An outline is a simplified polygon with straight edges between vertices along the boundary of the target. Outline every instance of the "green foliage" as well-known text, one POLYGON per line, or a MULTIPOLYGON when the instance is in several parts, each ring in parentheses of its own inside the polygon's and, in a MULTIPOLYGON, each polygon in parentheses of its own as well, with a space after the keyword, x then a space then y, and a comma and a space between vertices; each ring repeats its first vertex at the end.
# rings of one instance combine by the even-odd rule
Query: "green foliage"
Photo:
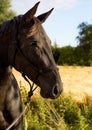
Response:
POLYGON ((74 56, 74 48, 70 46, 65 46, 67 47, 62 47, 61 50, 61 54, 59 58, 57 63, 60 65, 60 64, 65 65, 66 64, 70 65, 74 64, 74 59, 75 61, 74 56))
POLYGON ((92 43, 92 25, 87 23, 82 22, 84 23, 79 24, 78 28, 79 30, 79 36, 78 34, 77 38, 79 42, 79 45, 87 45, 91 43, 92 43))
MULTIPOLYGON (((44 99, 39 96, 39 97, 32 98, 29 106, 27 110, 25 115, 24 116, 24 123, 23 129, 26 130, 91 130, 92 128, 92 100, 89 99, 91 98, 87 98, 87 101, 84 103, 77 103, 74 101, 73 100, 71 96, 67 96, 63 95, 58 98, 59 99, 52 100, 48 99, 44 99)), ((23 99, 23 105, 24 103, 26 98, 25 98, 27 94, 26 89, 23 88, 23 86, 21 86, 21 91, 23 99)))
POLYGON ((82 23, 78 26, 79 30, 79 36, 78 34, 77 38, 79 42, 79 47, 83 48, 84 53, 83 57, 84 56, 83 58, 85 62, 86 60, 86 63, 84 64, 88 65, 92 64, 92 24, 84 23, 85 22, 82 23))
POLYGON ((75 53, 75 48, 70 46, 66 46, 61 48, 56 47, 52 47, 52 49, 53 55, 55 60, 58 65, 71 65, 76 64, 75 53))
POLYGON ((52 47, 52 50, 55 61, 58 65, 77 65, 84 66, 88 66, 92 65, 92 49, 89 54, 87 53, 86 52, 87 47, 86 46, 86 50, 84 46, 70 47, 72 46, 64 46, 66 47, 58 48, 52 47))
POLYGON ((6 20, 8 20, 15 16, 15 12, 11 10, 11 1, 9 0, 0 0, 0 23, 1 23, 6 20))
POLYGON ((58 63, 58 62, 61 52, 60 48, 54 46, 50 47, 52 48, 52 52, 56 63, 58 63))

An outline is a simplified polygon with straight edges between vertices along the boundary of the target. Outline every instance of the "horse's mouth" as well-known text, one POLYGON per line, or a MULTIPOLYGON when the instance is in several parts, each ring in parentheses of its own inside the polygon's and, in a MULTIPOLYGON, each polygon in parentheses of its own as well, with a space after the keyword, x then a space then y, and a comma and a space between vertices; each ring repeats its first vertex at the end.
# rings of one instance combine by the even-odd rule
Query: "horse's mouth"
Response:
POLYGON ((51 98, 49 96, 46 92, 42 91, 42 88, 40 91, 40 95, 44 98, 51 98))

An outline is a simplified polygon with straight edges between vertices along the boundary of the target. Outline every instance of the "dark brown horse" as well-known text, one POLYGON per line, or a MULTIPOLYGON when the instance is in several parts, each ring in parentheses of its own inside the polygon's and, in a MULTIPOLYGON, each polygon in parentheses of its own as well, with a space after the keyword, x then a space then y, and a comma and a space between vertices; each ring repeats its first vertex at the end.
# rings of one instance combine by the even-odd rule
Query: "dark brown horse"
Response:
MULTIPOLYGON (((20 72, 21 72, 38 85, 41 89, 41 93, 42 97, 46 98, 50 98, 52 99, 56 98, 61 94, 62 90, 62 85, 59 73, 56 67, 50 46, 51 42, 47 35, 46 34, 42 26, 42 24, 47 18, 49 16, 53 9, 37 17, 34 16, 36 12, 39 2, 35 5, 35 6, 26 13, 23 15, 18 16, 13 19, 9 21, 7 21, 0 25, 0 130, 5 130, 12 122, 21 112, 22 111, 21 98, 19 88, 15 78, 14 77, 12 73, 12 66, 20 72)), ((22 130, 22 122, 19 122, 17 125, 12 128, 12 130, 22 130)))

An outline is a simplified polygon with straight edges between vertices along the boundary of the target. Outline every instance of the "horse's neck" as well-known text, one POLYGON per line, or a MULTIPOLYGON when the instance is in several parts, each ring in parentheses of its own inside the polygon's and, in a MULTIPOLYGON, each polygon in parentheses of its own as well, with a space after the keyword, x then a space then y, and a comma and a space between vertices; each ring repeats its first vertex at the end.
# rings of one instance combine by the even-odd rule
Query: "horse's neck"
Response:
POLYGON ((9 32, 10 28, 9 30, 10 24, 9 26, 10 22, 9 21, 7 22, 2 23, 4 24, 0 24, 0 91, 2 94, 4 90, 5 91, 6 88, 7 90, 7 85, 9 84, 11 75, 12 73, 11 67, 7 64, 8 60, 7 61, 8 57, 7 59, 8 55, 8 47, 10 40, 9 42, 9 38, 11 41, 12 39, 13 38, 10 39, 10 33, 9 32))
POLYGON ((8 67, 2 67, 2 65, 0 65, 0 110, 3 110, 5 98, 7 93, 8 88, 9 89, 11 82, 12 72, 10 66, 8 67))
POLYGON ((12 41, 13 42, 15 38, 15 33, 14 35, 15 31, 15 24, 13 20, 5 22, 4 23, 0 25, 0 63, 7 64, 8 60, 8 48, 11 43, 12 45, 12 41))

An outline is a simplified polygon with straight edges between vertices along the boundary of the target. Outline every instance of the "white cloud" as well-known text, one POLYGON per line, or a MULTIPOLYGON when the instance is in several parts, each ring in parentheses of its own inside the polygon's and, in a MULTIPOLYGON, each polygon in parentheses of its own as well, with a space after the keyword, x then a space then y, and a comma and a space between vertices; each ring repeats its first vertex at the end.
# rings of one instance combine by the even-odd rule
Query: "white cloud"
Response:
MULTIPOLYGON (((79 1, 80 0, 41 0, 41 2, 38 9, 38 13, 36 14, 40 13, 39 14, 44 12, 46 10, 47 12, 47 10, 52 8, 53 7, 56 9, 66 9, 67 10, 72 8, 78 5, 79 1)), ((25 0, 27 1, 23 0, 15 0, 17 1, 13 0, 12 1, 12 7, 13 5, 12 9, 13 9, 19 14, 23 14, 24 13, 29 9, 37 2, 40 0, 25 0)))
POLYGON ((57 9, 61 9, 59 8, 64 9, 69 9, 74 7, 78 5, 79 1, 80 0, 48 0, 48 2, 45 1, 47 0, 43 0, 44 4, 46 2, 48 7, 49 5, 51 7, 52 6, 56 8, 57 9))

